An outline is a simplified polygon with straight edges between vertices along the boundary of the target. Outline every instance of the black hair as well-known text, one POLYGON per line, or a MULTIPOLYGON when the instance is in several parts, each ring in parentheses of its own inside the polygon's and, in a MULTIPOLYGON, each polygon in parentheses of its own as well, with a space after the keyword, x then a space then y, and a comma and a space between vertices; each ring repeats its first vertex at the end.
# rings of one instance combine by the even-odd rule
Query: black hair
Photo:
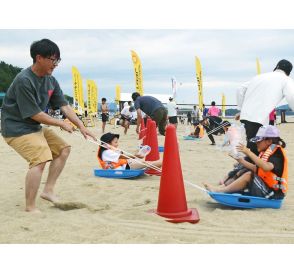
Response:
POLYGON ((106 98, 102 98, 101 100, 103 101, 107 101, 106 98))
POLYGON ((279 137, 269 137, 265 138, 267 140, 268 139, 272 140, 272 144, 276 144, 282 146, 280 147, 285 148, 286 146, 286 144, 284 140, 279 137))
POLYGON ((293 67, 292 63, 287 60, 283 59, 284 60, 280 60, 274 69, 274 71, 277 69, 279 69, 285 72, 287 76, 289 76, 291 72, 293 67))
POLYGON ((211 106, 215 106, 215 101, 212 101, 211 104, 211 106))
POLYGON ((36 41, 31 44, 30 50, 30 54, 33 59, 33 63, 37 62, 36 61, 36 56, 39 55, 45 58, 45 57, 49 57, 53 56, 57 59, 60 59, 60 51, 58 47, 55 43, 48 39, 41 39, 43 40, 36 41))
POLYGON ((135 91, 132 95, 133 102, 134 100, 135 102, 137 98, 140 97, 140 93, 136 92, 135 91))

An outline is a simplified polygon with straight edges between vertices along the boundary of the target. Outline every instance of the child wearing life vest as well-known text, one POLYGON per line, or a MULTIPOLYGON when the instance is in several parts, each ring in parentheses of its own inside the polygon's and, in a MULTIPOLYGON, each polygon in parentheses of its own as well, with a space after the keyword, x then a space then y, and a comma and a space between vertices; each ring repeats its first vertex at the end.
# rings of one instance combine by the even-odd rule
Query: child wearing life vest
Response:
POLYGON ((143 163, 148 163, 153 165, 161 169, 162 164, 162 160, 155 161, 149 162, 151 161, 145 161, 144 158, 145 156, 139 153, 134 156, 129 156, 131 155, 125 156, 122 152, 118 150, 118 144, 119 134, 105 133, 107 134, 102 135, 100 139, 102 145, 98 150, 97 157, 100 164, 103 169, 115 169, 119 170, 132 169, 141 169, 146 167, 143 163))
POLYGON ((203 126, 198 122, 200 121, 195 121, 193 124, 195 131, 190 134, 191 137, 196 138, 202 138, 204 135, 204 130, 203 126))
POLYGON ((247 169, 238 178, 231 183, 226 185, 214 186, 208 184, 204 184, 207 190, 214 192, 233 193, 240 192, 248 195, 273 199, 283 199, 288 189, 288 161, 284 149, 286 145, 284 141, 280 137, 279 131, 275 126, 270 125, 266 126, 262 126, 258 131, 256 136, 249 141, 256 142, 259 155, 258 157, 252 152, 245 145, 241 144, 237 146, 237 150, 243 153, 251 159, 255 164, 250 163, 242 158, 234 158, 240 163, 247 169))

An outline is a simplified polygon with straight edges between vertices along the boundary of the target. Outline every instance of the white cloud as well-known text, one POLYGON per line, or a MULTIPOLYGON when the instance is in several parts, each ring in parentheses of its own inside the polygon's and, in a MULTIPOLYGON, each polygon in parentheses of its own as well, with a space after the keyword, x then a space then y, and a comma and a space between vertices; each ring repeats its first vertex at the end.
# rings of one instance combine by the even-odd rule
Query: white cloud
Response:
POLYGON ((202 63, 205 98, 210 99, 218 92, 227 92, 227 101, 235 101, 234 91, 238 84, 251 78, 256 74, 256 56, 260 59, 262 72, 271 71, 279 59, 284 58, 294 61, 294 56, 293 52, 294 40, 293 30, 221 30, 217 31, 211 30, 108 30, 0 30, 0 59, 12 64, 22 67, 30 66, 29 45, 34 41, 46 37, 56 42, 61 50, 62 62, 56 70, 55 75, 66 93, 71 93, 71 67, 74 65, 78 67, 84 79, 94 79, 104 96, 114 97, 113 93, 116 84, 121 84, 123 90, 134 90, 134 74, 130 51, 131 49, 137 52, 142 62, 144 83, 145 90, 152 92, 157 92, 170 93, 170 80, 173 75, 182 84, 183 99, 188 102, 194 94, 196 84, 195 67, 195 55, 199 57, 202 63))

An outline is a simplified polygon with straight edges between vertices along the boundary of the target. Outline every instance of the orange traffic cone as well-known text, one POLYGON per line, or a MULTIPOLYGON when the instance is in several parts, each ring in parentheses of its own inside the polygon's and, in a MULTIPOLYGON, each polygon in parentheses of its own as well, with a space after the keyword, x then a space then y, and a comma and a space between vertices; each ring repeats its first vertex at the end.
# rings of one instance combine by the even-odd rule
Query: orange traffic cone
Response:
POLYGON ((142 143, 143 145, 147 145, 148 131, 150 127, 150 122, 153 121, 149 118, 147 118, 146 126, 145 130, 146 128, 145 132, 145 136, 143 138, 143 142, 142 143))
MULTIPOLYGON (((151 148, 151 152, 146 156, 145 160, 148 161, 156 161, 160 159, 160 157, 158 149, 158 143, 157 134, 156 125, 155 121, 150 120, 148 124, 148 119, 147 121, 147 128, 146 145, 150 146, 151 148)), ((155 175, 161 175, 161 172, 158 171, 150 168, 145 171, 146 174, 155 175)))
POLYGON ((177 140, 175 127, 173 125, 169 125, 166 129, 165 144, 164 148, 165 152, 163 158, 162 174, 160 184, 158 203, 157 210, 153 211, 162 217, 169 218, 168 222, 176 223, 185 222, 196 223, 200 220, 199 215, 197 210, 193 208, 188 210, 187 205, 185 191, 182 172, 178 148, 178 144, 177 140))

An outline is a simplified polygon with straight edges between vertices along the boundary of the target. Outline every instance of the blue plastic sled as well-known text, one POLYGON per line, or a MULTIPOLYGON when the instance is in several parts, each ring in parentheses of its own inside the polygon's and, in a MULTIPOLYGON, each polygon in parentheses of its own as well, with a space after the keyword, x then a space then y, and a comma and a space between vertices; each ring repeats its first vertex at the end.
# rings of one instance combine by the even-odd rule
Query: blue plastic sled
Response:
POLYGON ((183 139, 186 140, 194 140, 195 141, 196 140, 200 140, 200 138, 196 138, 191 136, 183 136, 183 139))
POLYGON ((158 151, 160 152, 164 152, 164 146, 158 146, 158 151))
POLYGON ((138 177, 144 174, 145 169, 128 170, 124 170, 106 169, 108 170, 102 169, 94 169, 94 175, 100 177, 109 178, 126 179, 131 178, 138 177))
POLYGON ((283 199, 269 199, 258 197, 252 196, 248 196, 240 194, 235 193, 233 194, 220 193, 212 192, 208 192, 209 195, 216 201, 221 204, 228 206, 242 208, 250 209, 259 208, 270 208, 277 209, 281 208, 282 202, 283 204, 283 199))

